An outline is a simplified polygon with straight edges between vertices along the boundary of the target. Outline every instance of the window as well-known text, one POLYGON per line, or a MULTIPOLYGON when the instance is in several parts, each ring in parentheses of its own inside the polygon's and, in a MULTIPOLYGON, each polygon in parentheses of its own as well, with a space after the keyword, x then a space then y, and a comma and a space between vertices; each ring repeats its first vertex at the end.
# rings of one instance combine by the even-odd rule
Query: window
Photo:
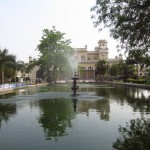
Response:
POLYGON ((85 61, 85 56, 81 56, 81 61, 85 61))

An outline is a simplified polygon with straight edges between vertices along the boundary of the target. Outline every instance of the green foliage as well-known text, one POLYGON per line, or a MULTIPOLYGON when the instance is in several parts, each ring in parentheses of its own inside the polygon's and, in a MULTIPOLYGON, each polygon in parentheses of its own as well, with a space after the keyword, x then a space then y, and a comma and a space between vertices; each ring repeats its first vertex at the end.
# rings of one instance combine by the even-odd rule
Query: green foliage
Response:
POLYGON ((150 119, 140 118, 142 119, 134 119, 127 123, 126 127, 122 127, 122 126, 119 127, 119 131, 121 134, 122 138, 117 139, 115 143, 113 144, 113 148, 120 150, 138 150, 149 150, 150 144, 150 119))
POLYGON ((25 63, 22 61, 17 61, 15 64, 16 72, 21 71, 23 73, 25 69, 25 63))
POLYGON ((138 49, 134 51, 129 51, 128 58, 127 60, 129 61, 129 64, 142 64, 143 58, 144 60, 144 55, 142 50, 138 49))
MULTIPOLYGON (((12 116, 15 115, 16 115, 17 111, 17 107, 16 104, 2 104, 1 102, 0 107, 0 128, 3 124, 3 120, 4 121, 7 123, 12 116)), ((4 96, 3 94, 4 98, 6 96, 7 99, 7 96, 14 96, 14 93, 11 93, 4 96)))
POLYGON ((144 64, 146 68, 147 67, 150 66, 150 56, 147 54, 143 59, 143 66, 144 64))
POLYGON ((53 26, 52 30, 44 29, 43 31, 42 40, 41 38, 40 43, 37 47, 38 52, 39 51, 41 55, 39 59, 38 64, 41 68, 45 70, 45 77, 47 78, 48 82, 53 81, 55 82, 58 75, 59 74, 68 70, 69 65, 67 58, 68 57, 69 57, 73 54, 73 50, 69 44, 71 43, 70 40, 65 40, 64 36, 65 34, 58 31, 53 26))
POLYGON ((25 64, 26 72, 27 73, 29 73, 37 64, 37 60, 35 59, 31 61, 30 62, 25 64))
POLYGON ((1 79, 1 81, 2 85, 9 76, 10 78, 10 74, 12 77, 12 71, 14 70, 11 69, 13 66, 15 62, 16 57, 14 55, 8 54, 8 50, 7 49, 1 50, 0 48, 0 65, 1 79))
POLYGON ((135 76, 135 69, 134 65, 128 65, 128 64, 124 62, 120 62, 118 65, 119 69, 119 76, 124 80, 122 81, 126 82, 128 78, 135 76))
POLYGON ((99 60, 96 64, 95 67, 96 65, 96 74, 102 75, 103 76, 107 73, 109 66, 107 61, 103 60, 99 60))
POLYGON ((109 27, 112 36, 116 39, 120 40, 121 44, 122 42, 122 47, 124 47, 127 51, 130 50, 142 49, 144 53, 145 52, 149 52, 148 51, 150 47, 150 17, 149 19, 150 13, 150 1, 148 0, 97 0, 95 5, 91 10, 93 13, 92 17, 94 20, 94 26, 97 27, 102 25, 102 23, 105 27, 109 27))
POLYGON ((119 75, 119 68, 118 64, 114 64, 109 68, 109 72, 110 76, 114 76, 115 77, 119 75))
POLYGON ((47 140, 49 140, 53 139, 58 140, 58 138, 63 136, 67 135, 67 129, 72 126, 71 121, 74 117, 74 114, 72 109, 72 105, 70 102, 70 101, 63 99, 45 99, 44 101, 42 100, 38 102, 39 106, 41 110, 40 116, 38 119, 39 122, 43 128, 44 132, 45 135, 47 140))
POLYGON ((150 84, 150 79, 128 79, 128 82, 142 84, 150 84))

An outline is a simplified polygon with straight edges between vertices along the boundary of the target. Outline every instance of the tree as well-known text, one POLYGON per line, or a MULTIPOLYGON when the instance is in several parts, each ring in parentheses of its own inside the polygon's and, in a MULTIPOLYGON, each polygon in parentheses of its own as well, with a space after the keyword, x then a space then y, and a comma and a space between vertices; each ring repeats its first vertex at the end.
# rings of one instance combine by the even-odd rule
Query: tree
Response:
POLYGON ((122 127, 122 126, 119 127, 119 131, 121 135, 121 137, 116 140, 117 141, 113 143, 113 148, 119 150, 137 150, 149 150, 150 144, 150 120, 143 117, 143 118, 134 119, 130 120, 130 122, 126 124, 126 127, 122 127))
POLYGON ((6 68, 8 71, 9 67, 11 67, 15 62, 16 57, 13 55, 8 54, 8 50, 7 49, 1 50, 0 48, 0 62, 1 72, 2 76, 1 74, 2 78, 2 84, 4 84, 5 80, 5 74, 6 68))
POLYGON ((114 64, 109 68, 109 72, 110 76, 112 76, 117 77, 119 73, 119 69, 118 64, 114 64))
POLYGON ((126 82, 128 78, 133 77, 135 73, 135 70, 134 65, 130 65, 125 62, 121 62, 118 64, 119 68, 119 74, 121 78, 122 78, 124 82, 126 82))
POLYGON ((43 30, 42 40, 41 38, 40 43, 37 47, 38 52, 39 51, 41 55, 39 59, 38 64, 41 68, 45 70, 45 75, 47 79, 48 82, 54 81, 55 83, 58 74, 61 72, 65 72, 67 70, 68 64, 67 57, 69 57, 73 54, 73 50, 70 45, 71 41, 69 40, 65 40, 64 36, 65 34, 58 31, 53 26, 52 30, 46 29, 43 30))
POLYGON ((34 60, 28 63, 25 63, 24 66, 25 80, 26 81, 30 80, 30 78, 28 77, 26 77, 26 73, 29 74, 33 68, 37 65, 37 60, 35 58, 34 60))
POLYGON ((150 1, 148 0, 97 0, 95 5, 91 10, 93 13, 92 17, 94 20, 94 24, 96 28, 102 24, 105 26, 103 27, 109 27, 112 36, 116 39, 121 40, 119 41, 123 44, 122 45, 126 50, 127 51, 131 50, 142 49, 144 53, 148 52, 150 48, 150 1))
POLYGON ((144 58, 143 56, 143 62, 142 67, 146 67, 150 66, 150 57, 147 53, 144 58))
MULTIPOLYGON (((3 120, 4 121, 7 123, 11 117, 16 115, 17 113, 17 104, 15 103, 11 104, 13 103, 8 104, 10 103, 5 104, 1 103, 0 104, 0 128, 1 128, 3 124, 3 120)), ((11 96, 15 96, 12 92, 11 95, 11 96)))
POLYGON ((38 120, 40 124, 43 128, 44 133, 47 140, 49 140, 53 139, 58 140, 58 138, 68 134, 66 130, 72 126, 71 120, 74 118, 73 108, 72 110, 72 105, 69 100, 63 99, 54 99, 48 100, 48 99, 44 101, 38 101, 38 104, 41 110, 40 116, 39 116, 38 120))
POLYGON ((95 66, 96 66, 95 70, 96 68, 96 74, 100 74, 99 75, 103 76, 107 73, 109 66, 107 61, 103 60, 99 60, 96 64, 95 66))
POLYGON ((26 82, 26 73, 29 73, 36 64, 35 65, 35 60, 29 63, 23 63, 25 62, 20 60, 18 61, 13 64, 13 68, 15 69, 15 82, 16 84, 17 73, 20 71, 22 75, 21 77, 25 77, 24 78, 26 82))
POLYGON ((138 78, 138 73, 139 71, 138 66, 142 64, 144 59, 143 52, 142 51, 138 49, 138 50, 133 51, 129 51, 128 57, 126 61, 128 64, 135 64, 136 66, 137 76, 138 78))

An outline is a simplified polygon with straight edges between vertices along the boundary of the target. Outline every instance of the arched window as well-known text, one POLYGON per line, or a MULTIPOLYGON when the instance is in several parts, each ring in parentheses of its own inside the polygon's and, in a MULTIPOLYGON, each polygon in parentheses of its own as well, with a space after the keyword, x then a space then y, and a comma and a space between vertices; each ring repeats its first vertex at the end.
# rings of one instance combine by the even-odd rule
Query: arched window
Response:
POLYGON ((81 56, 81 61, 85 61, 85 56, 81 56))

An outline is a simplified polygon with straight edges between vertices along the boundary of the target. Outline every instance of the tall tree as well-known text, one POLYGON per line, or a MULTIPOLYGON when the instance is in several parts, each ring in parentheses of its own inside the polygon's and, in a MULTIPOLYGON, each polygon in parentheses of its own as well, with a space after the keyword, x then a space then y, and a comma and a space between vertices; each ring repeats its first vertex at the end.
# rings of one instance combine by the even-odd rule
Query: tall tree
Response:
POLYGON ((109 72, 110 76, 112 76, 117 77, 119 73, 119 69, 118 64, 114 64, 109 68, 109 72))
POLYGON ((137 76, 138 78, 139 66, 143 63, 144 57, 143 52, 142 51, 138 49, 138 50, 133 51, 129 51, 128 57, 126 61, 128 64, 135 64, 136 66, 137 76))
POLYGON ((123 47, 127 50, 131 50, 142 49, 146 54, 150 48, 150 1, 148 0, 96 0, 96 4, 95 5, 91 10, 93 13, 92 18, 94 19, 94 23, 95 27, 97 27, 103 24, 105 28, 106 27, 109 27, 111 34, 115 39, 119 39, 122 44, 123 47))
POLYGON ((99 60, 96 64, 95 67, 96 65, 96 74, 102 75, 103 76, 107 73, 109 66, 107 61, 103 60, 99 60))
POLYGON ((50 82, 53 80, 55 83, 59 70, 59 72, 65 69, 68 64, 67 57, 69 57, 73 54, 73 50, 70 45, 71 41, 67 39, 66 41, 64 37, 65 33, 61 33, 61 32, 56 30, 54 26, 52 29, 53 30, 45 29, 43 31, 42 40, 41 38, 40 43, 37 47, 38 52, 39 51, 41 55, 39 59, 38 66, 39 64, 42 69, 44 68, 45 70, 45 75, 47 79, 48 82, 50 82))
POLYGON ((7 49, 1 50, 0 48, 0 63, 2 78, 2 84, 4 84, 5 80, 5 73, 6 69, 7 69, 12 65, 16 62, 15 61, 16 57, 14 55, 8 54, 8 50, 7 49))
POLYGON ((41 113, 38 119, 38 120, 40 124, 43 128, 44 132, 45 135, 47 140, 49 140, 53 139, 58 140, 58 138, 68 134, 66 129, 70 128, 72 126, 71 121, 74 117, 74 115, 71 103, 68 100, 64 99, 54 99, 52 100, 45 100, 45 102, 41 101, 38 102, 39 106, 41 110, 41 113))
POLYGON ((124 82, 126 82, 128 78, 135 76, 135 70, 134 65, 130 65, 125 62, 121 62, 118 64, 119 70, 119 74, 121 78, 122 78, 124 82))

